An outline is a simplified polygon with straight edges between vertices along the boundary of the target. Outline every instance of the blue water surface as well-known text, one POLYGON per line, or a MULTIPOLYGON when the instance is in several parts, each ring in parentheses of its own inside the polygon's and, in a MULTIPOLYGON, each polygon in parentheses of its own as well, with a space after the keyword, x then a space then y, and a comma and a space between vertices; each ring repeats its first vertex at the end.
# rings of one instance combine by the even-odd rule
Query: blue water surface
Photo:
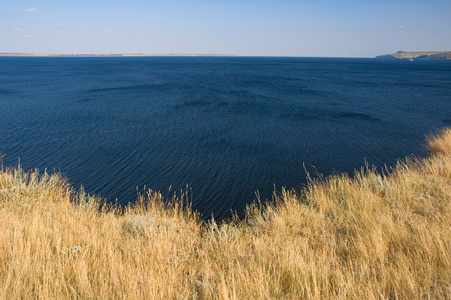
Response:
POLYGON ((306 172, 328 174, 354 171, 367 162, 380 168, 408 155, 425 155, 425 135, 451 125, 451 63, 447 61, 416 61, 364 59, 318 58, 184 57, 158 57, 98 58, 1 57, 0 62, 0 149, 5 167, 21 164, 24 169, 56 170, 62 172, 77 189, 83 184, 86 191, 123 204, 137 200, 137 191, 145 186, 169 195, 188 186, 193 207, 206 218, 213 214, 218 220, 235 210, 240 212, 259 195, 264 200, 283 187, 301 189, 306 182, 306 172))

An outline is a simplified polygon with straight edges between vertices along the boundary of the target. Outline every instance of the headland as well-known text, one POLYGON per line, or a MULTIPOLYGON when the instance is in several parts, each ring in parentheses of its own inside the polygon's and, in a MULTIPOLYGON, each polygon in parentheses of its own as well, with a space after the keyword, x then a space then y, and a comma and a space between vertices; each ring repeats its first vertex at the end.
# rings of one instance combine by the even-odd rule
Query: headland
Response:
POLYGON ((403 59, 431 59, 450 60, 451 58, 451 51, 398 51, 398 52, 390 54, 381 55, 376 57, 377 58, 381 58, 386 59, 384 58, 403 59))

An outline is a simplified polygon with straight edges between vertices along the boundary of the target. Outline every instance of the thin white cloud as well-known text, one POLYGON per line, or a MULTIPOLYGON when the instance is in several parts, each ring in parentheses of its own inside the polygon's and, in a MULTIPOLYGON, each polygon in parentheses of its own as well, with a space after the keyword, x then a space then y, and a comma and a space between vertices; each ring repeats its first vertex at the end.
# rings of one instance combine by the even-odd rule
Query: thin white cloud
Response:
POLYGON ((400 25, 399 27, 400 29, 404 29, 406 27, 404 25, 400 25))
POLYGON ((21 30, 19 29, 21 28, 17 28, 17 27, 12 30, 16 32, 21 30))
POLYGON ((35 8, 25 8, 27 9, 23 9, 23 11, 28 12, 37 12, 37 9, 35 8))
POLYGON ((33 36, 29 34, 27 34, 23 37, 28 38, 32 38, 33 36))
POLYGON ((67 25, 65 24, 63 24, 61 23, 56 25, 59 27, 63 27, 67 25))

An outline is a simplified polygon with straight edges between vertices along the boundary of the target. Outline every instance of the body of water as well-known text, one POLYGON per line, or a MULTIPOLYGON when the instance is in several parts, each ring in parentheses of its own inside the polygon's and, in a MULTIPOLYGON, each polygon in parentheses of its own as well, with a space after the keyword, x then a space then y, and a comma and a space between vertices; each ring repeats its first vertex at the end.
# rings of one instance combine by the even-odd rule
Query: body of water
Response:
POLYGON ((172 196, 171 191, 189 188, 193 206, 207 218, 213 213, 218 220, 234 210, 242 211, 247 204, 255 200, 257 190, 263 200, 283 187, 300 189, 306 182, 305 170, 326 175, 336 172, 352 172, 367 162, 376 166, 393 165, 397 159, 410 155, 425 155, 425 135, 451 124, 451 61, 416 61, 363 59, 207 57, 53 58, 4 58, 0 60, 0 149, 5 167, 21 164, 25 170, 34 168, 61 171, 77 189, 82 184, 86 191, 123 204, 137 199, 137 189, 150 188, 172 196))

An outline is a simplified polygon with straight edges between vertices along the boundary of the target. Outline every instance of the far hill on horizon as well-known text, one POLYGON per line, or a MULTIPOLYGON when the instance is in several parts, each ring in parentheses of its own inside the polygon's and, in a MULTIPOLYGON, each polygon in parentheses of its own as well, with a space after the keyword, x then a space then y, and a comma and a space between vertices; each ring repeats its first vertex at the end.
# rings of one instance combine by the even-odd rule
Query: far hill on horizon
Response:
POLYGON ((451 59, 451 51, 398 51, 398 52, 390 54, 381 55, 376 57, 377 58, 387 58, 408 59, 451 59))

